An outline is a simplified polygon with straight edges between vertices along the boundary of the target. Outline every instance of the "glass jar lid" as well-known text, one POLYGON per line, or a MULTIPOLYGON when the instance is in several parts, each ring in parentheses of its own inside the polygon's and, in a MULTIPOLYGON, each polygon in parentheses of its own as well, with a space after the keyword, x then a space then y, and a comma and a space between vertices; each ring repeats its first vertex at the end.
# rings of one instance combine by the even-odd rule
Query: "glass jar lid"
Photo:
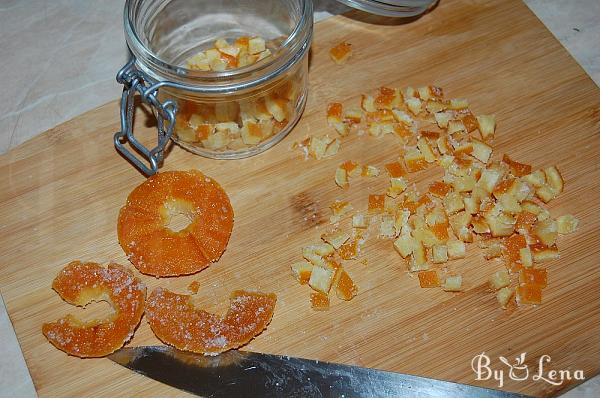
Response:
POLYGON ((390 17, 412 17, 423 13, 438 0, 387 0, 383 1, 369 0, 337 0, 337 1, 353 8, 373 14, 390 17))

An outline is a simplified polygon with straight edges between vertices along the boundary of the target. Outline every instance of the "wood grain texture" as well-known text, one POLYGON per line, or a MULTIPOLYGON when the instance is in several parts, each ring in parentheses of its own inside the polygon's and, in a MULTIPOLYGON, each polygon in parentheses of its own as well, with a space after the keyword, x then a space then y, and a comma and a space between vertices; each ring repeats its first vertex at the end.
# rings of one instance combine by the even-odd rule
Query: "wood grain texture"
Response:
MULTIPOLYGON (((195 276, 161 279, 141 276, 150 288, 161 286, 183 292, 192 279, 200 282, 199 302, 215 310, 222 310, 232 289, 242 288, 276 292, 280 298, 271 326, 245 349, 380 368, 490 387, 496 382, 476 382, 470 365, 473 356, 485 351, 500 369, 499 354, 511 358, 527 351, 527 364, 534 367, 542 354, 551 355, 553 369, 583 369, 587 378, 600 371, 600 272, 598 268, 600 227, 600 90, 527 8, 519 2, 470 0, 443 0, 434 11, 407 25, 372 19, 358 13, 336 17, 316 25, 310 73, 310 91, 305 115, 290 136, 272 149, 254 158, 236 161, 210 161, 174 147, 167 158, 165 170, 197 168, 219 181, 230 196, 236 219, 229 247, 220 261, 195 276), (328 205, 337 198, 348 198, 356 208, 365 208, 367 194, 384 192, 386 178, 360 181, 344 192, 332 182, 336 164, 347 159, 381 166, 399 156, 395 140, 353 136, 345 140, 338 156, 324 161, 305 160, 289 146, 309 134, 334 133, 325 122, 325 108, 328 101, 341 100, 346 105, 357 105, 360 95, 384 85, 394 87, 432 83, 443 87, 449 97, 468 97, 475 113, 495 113, 499 121, 494 157, 509 153, 516 159, 540 167, 557 164, 566 179, 566 191, 549 206, 554 216, 570 212, 582 220, 579 232, 560 239, 561 259, 548 264, 550 285, 544 292, 544 305, 502 312, 485 281, 501 264, 485 261, 474 247, 465 260, 453 263, 452 268, 463 274, 467 290, 458 294, 420 288, 388 241, 371 240, 365 250, 368 265, 350 261, 346 267, 361 288, 358 296, 351 302, 334 301, 329 312, 313 312, 309 307, 309 289, 291 278, 288 265, 301 258, 300 247, 317 239, 328 226, 328 205), (354 44, 355 54, 346 66, 336 67, 328 58, 327 49, 344 39, 354 44)), ((41 325, 69 312, 84 313, 64 303, 50 288, 53 277, 71 259, 128 264, 116 238, 116 217, 129 192, 144 179, 117 154, 110 141, 119 124, 115 101, 57 127, 0 157, 0 286, 39 396, 175 396, 183 393, 129 371, 105 359, 83 360, 67 356, 50 345, 41 334, 41 325)), ((552 396, 570 385, 555 386, 530 380, 521 382, 506 380, 506 389, 539 396, 552 396)), ((130 345, 159 344, 144 319, 130 345)), ((412 180, 421 186, 440 170, 420 174, 412 180)), ((140 113, 136 131, 154 134, 140 113)))

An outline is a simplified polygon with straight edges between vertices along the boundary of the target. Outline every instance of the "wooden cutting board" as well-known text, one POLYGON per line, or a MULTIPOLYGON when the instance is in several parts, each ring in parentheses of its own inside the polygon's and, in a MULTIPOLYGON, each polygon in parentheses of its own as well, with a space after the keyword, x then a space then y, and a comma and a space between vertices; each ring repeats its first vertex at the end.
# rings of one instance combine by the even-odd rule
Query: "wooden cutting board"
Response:
MULTIPOLYGON (((163 279, 141 276, 150 289, 161 286, 181 292, 194 279, 201 283, 198 301, 216 311, 224 309, 230 291, 241 288, 276 292, 280 299, 270 327, 245 349, 360 365, 497 388, 497 381, 476 381, 471 366, 472 357, 483 352, 490 356, 493 368, 507 370, 497 357, 513 358, 526 351, 526 363, 534 374, 541 355, 552 356, 545 369, 582 369, 588 379, 600 370, 600 270, 598 266, 600 218, 600 90, 529 10, 521 2, 465 0, 443 0, 431 13, 411 22, 383 20, 354 13, 317 23, 312 51, 309 100, 303 118, 290 135, 273 149, 253 158, 236 161, 212 161, 173 147, 163 170, 199 169, 218 180, 229 194, 235 211, 235 227, 227 250, 220 261, 195 276, 163 279), (579 232, 560 238, 561 259, 548 264, 549 282, 542 305, 508 312, 500 309, 485 281, 502 264, 485 261, 477 249, 470 250, 466 259, 450 265, 464 276, 465 292, 456 294, 420 288, 388 241, 370 239, 363 253, 367 264, 356 261, 345 265, 360 287, 360 293, 351 303, 334 300, 329 312, 313 312, 309 305, 309 287, 301 286, 290 276, 289 265, 301 258, 301 246, 319 240, 320 233, 328 229, 329 203, 346 198, 358 209, 365 208, 367 194, 384 192, 388 179, 357 180, 347 192, 335 186, 333 178, 336 164, 348 159, 380 166, 398 157, 399 145, 393 140, 356 135, 344 140, 339 155, 323 161, 305 160, 289 146, 309 134, 335 133, 325 124, 325 107, 330 100, 356 106, 362 93, 372 92, 381 86, 399 87, 435 84, 444 88, 448 97, 467 97, 475 113, 496 113, 498 121, 495 157, 506 153, 537 168, 557 164, 566 179, 566 191, 549 206, 554 216, 572 212, 582 221, 579 232), (354 44, 355 54, 346 66, 336 66, 328 58, 327 49, 344 39, 354 44)), ((0 157, 0 287, 39 396, 172 396, 185 394, 126 370, 106 359, 83 360, 68 356, 51 346, 41 334, 41 325, 69 312, 85 313, 64 303, 50 287, 57 272, 71 259, 128 264, 116 238, 116 217, 129 192, 144 178, 118 155, 112 145, 112 135, 118 128, 117 102, 112 102, 48 131, 0 157)), ((507 390, 548 397, 572 386, 573 381, 557 386, 530 378, 526 381, 504 381, 507 390)), ((160 344, 143 319, 130 345, 160 344)), ((420 187, 442 173, 437 169, 412 178, 420 187)), ((151 138, 154 132, 140 112, 136 129, 151 138)))

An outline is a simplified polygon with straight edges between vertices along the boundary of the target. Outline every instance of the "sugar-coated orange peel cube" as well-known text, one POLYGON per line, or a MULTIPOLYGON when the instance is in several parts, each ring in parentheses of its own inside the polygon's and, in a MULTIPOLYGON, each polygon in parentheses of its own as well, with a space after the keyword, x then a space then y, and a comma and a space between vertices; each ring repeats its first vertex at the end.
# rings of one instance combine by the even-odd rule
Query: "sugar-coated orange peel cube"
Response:
POLYGON ((422 138, 423 137, 430 140, 435 140, 439 139, 440 135, 440 132, 424 130, 420 131, 419 132, 419 136, 420 134, 422 138))
POLYGON ((353 210, 353 206, 349 202, 337 200, 329 206, 332 212, 332 216, 330 218, 330 222, 335 224, 335 223, 339 222, 342 218, 353 210))
POLYGON ((491 288, 495 290, 498 290, 502 288, 510 285, 510 278, 508 272, 505 270, 501 270, 496 272, 490 277, 489 282, 491 288))
POLYGON ((424 155, 418 149, 414 148, 406 152, 404 157, 404 161, 409 172, 415 172, 426 169, 428 167, 428 163, 426 160, 424 155))
POLYGON ((300 284, 308 284, 311 276, 313 266, 310 262, 306 261, 303 261, 292 264, 291 269, 293 274, 300 284))
POLYGON ((365 165, 362 167, 361 176, 364 177, 375 177, 379 176, 380 172, 380 171, 376 166, 370 165, 365 165))
POLYGON ((548 246, 551 246, 555 243, 558 236, 558 225, 556 221, 551 219, 544 220, 538 220, 532 229, 532 233, 538 241, 548 246))
POLYGON ((513 160, 506 154, 504 154, 502 160, 505 163, 509 166, 512 175, 516 177, 521 177, 530 174, 532 170, 532 166, 527 164, 520 163, 513 160))
POLYGON ((404 166, 399 162, 393 162, 385 165, 385 167, 391 177, 394 178, 404 177, 408 174, 404 166))
POLYGON ((498 290, 496 294, 497 299, 503 309, 507 308, 509 303, 511 302, 515 292, 513 288, 507 286, 498 290))
POLYGON ((202 141, 202 140, 206 140, 209 136, 214 130, 214 126, 209 124, 200 124, 195 128, 196 136, 197 140, 202 141))
POLYGON ((534 214, 527 211, 521 211, 517 216, 516 220, 515 229, 518 231, 522 230, 528 232, 530 231, 533 225, 537 220, 537 216, 534 214))
POLYGON ((338 253, 341 258, 345 260, 355 259, 359 253, 359 243, 360 243, 358 238, 354 237, 349 240, 345 243, 339 248, 338 253))
POLYGON ((446 196, 452 189, 452 187, 450 184, 440 181, 436 181, 431 184, 430 185, 428 191, 432 194, 438 197, 442 198, 446 196))
POLYGON ((349 59, 352 54, 352 44, 345 42, 341 42, 329 50, 330 56, 335 63, 339 65, 343 64, 349 59))
POLYGON ((310 296, 311 308, 316 311, 324 311, 329 310, 330 304, 329 296, 327 294, 320 292, 311 292, 310 296))
POLYGON ((422 271, 418 273, 419 282, 421 288, 428 288, 439 287, 441 286, 441 282, 438 275, 437 271, 433 270, 427 271, 422 271))
POLYGON ((516 181, 515 178, 509 177, 497 183, 492 192, 497 199, 501 195, 505 194, 512 188, 516 181))
POLYGON ((342 120, 343 108, 341 103, 330 103, 327 108, 327 115, 328 119, 331 118, 340 121, 342 120))
POLYGON ((495 115, 477 115, 478 128, 483 139, 483 140, 487 140, 489 138, 493 138, 495 132, 496 126, 495 115))
POLYGON ((188 285, 187 290, 192 294, 197 294, 200 288, 200 284, 198 281, 194 280, 188 285))
POLYGON ((392 126, 394 126, 394 133, 399 137, 403 139, 409 138, 413 136, 413 133, 409 126, 403 123, 396 123, 392 126))
POLYGON ((520 304, 527 304, 534 305, 541 304, 542 300, 542 287, 538 285, 523 284, 517 287, 517 299, 520 304))
POLYGON ((463 116, 462 120, 463 124, 467 130, 468 134, 478 129, 479 127, 478 122, 476 118, 473 114, 469 112, 464 116, 463 116))
POLYGON ((395 102, 399 102, 397 95, 395 90, 390 88, 384 87, 380 87, 380 93, 375 99, 375 107, 378 109, 392 109, 396 105, 395 102))
POLYGON ((356 176, 360 175, 361 171, 360 167, 359 166, 356 162, 349 160, 348 160, 339 165, 339 167, 347 172, 349 176, 356 176))
POLYGON ((515 263, 520 262, 520 249, 527 247, 527 242, 525 237, 516 233, 505 239, 505 252, 507 260, 511 265, 515 263))
POLYGON ((314 266, 311 273, 311 276, 308 283, 313 290, 328 294, 330 290, 336 275, 338 269, 329 266, 329 264, 325 264, 324 266, 314 266))
POLYGON ((550 261, 559 258, 559 253, 558 248, 555 244, 551 246, 544 245, 543 243, 533 243, 530 247, 533 257, 534 262, 538 263, 543 262, 550 261))
POLYGON ((449 238, 448 229, 448 224, 446 223, 437 223, 429 227, 430 230, 438 240, 442 242, 446 242, 449 238))
POLYGON ((462 281, 462 276, 460 275, 456 275, 452 276, 447 276, 442 285, 441 286, 443 290, 448 291, 456 292, 461 291, 463 290, 462 281))
POLYGON ((374 194, 370 194, 368 198, 368 211, 372 213, 376 213, 381 212, 384 210, 385 206, 385 195, 374 194))
POLYGON ((542 287, 540 288, 545 288, 547 285, 547 273, 546 269, 534 268, 529 269, 521 269, 519 277, 519 283, 527 285, 536 285, 542 287))
POLYGON ((355 297, 358 292, 358 288, 346 271, 342 270, 340 271, 336 286, 336 293, 337 297, 343 300, 348 301, 355 297))
POLYGON ((385 109, 380 109, 382 110, 377 110, 373 112, 366 112, 366 118, 367 124, 374 124, 379 123, 394 122, 394 117, 393 113, 389 110, 385 109))

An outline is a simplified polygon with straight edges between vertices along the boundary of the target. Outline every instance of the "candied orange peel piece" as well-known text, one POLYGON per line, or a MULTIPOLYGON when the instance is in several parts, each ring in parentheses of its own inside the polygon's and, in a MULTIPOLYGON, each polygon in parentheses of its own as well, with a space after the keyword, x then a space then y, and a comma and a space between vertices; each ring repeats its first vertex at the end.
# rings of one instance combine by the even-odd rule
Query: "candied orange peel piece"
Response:
POLYGON ((515 227, 516 230, 530 231, 533 225, 537 221, 537 217, 535 214, 525 211, 521 211, 517 216, 515 227))
POLYGON ((436 181, 429 185, 429 192, 434 195, 441 198, 445 197, 452 189, 451 185, 441 181, 436 181))
POLYGON ((131 192, 124 207, 120 210, 117 228, 119 242, 131 262, 143 273, 159 277, 182 275, 196 273, 219 259, 227 246, 233 226, 233 210, 227 195, 216 181, 195 170, 161 172, 153 175, 131 192), (183 229, 175 231, 168 227, 171 217, 176 214, 184 214, 191 222, 183 229))
POLYGON ((335 63, 339 65, 344 64, 351 57, 352 53, 352 44, 345 42, 341 42, 329 50, 330 56, 335 63))
POLYGON ((437 239, 443 242, 447 241, 449 239, 448 228, 448 224, 444 223, 437 223, 433 225, 429 227, 429 228, 434 235, 437 239))
POLYGON ((395 123, 394 126, 394 133, 401 138, 404 139, 408 138, 413 137, 413 133, 410 128, 410 127, 406 125, 403 123, 395 123))
POLYGON ((394 163, 389 163, 385 165, 386 170, 387 170, 390 176, 390 177, 395 178, 403 177, 407 176, 407 172, 405 168, 401 163, 397 162, 392 162, 394 163))
POLYGON ((517 295, 517 299, 520 304, 527 304, 534 305, 541 304, 542 300, 542 289, 540 285, 536 285, 524 284, 526 285, 521 285, 517 287, 516 291, 517 295))
POLYGON ((366 118, 367 124, 382 123, 389 122, 393 122, 394 118, 393 114, 390 110, 386 109, 383 109, 371 112, 366 112, 366 118))
POLYGON ((518 261, 520 257, 519 253, 520 249, 527 247, 527 242, 525 237, 518 234, 514 234, 507 238, 506 238, 505 242, 506 254, 509 261, 513 262, 518 261))
POLYGON ((337 297, 343 300, 348 301, 355 297, 358 292, 358 288, 347 272, 341 269, 337 282, 336 287, 336 293, 337 297))
POLYGON ((311 292, 310 296, 311 308, 317 311, 324 311, 329 310, 330 306, 330 302, 329 297, 327 294, 320 292, 311 292))
POLYGON ((521 269, 519 277, 519 281, 521 284, 532 285, 536 285, 542 287, 540 288, 545 288, 547 285, 547 273, 546 269, 532 268, 534 269, 521 269))
POLYGON ((177 294, 162 288, 157 288, 149 296, 146 305, 146 316, 152 330, 160 340, 179 349, 204 354, 215 354, 239 347, 247 343, 262 332, 270 322, 274 311, 277 298, 275 294, 268 294, 238 290, 231 294, 229 307, 225 315, 213 314, 195 307, 191 300, 191 296, 177 294))
POLYGON ((197 281, 193 281, 188 285, 187 289, 190 293, 194 294, 198 293, 198 292, 200 288, 200 283, 197 281))
POLYGON ((440 138, 440 133, 435 131, 423 130, 418 133, 423 137, 432 140, 436 140, 440 138))
POLYGON ((493 194, 497 197, 508 192, 515 182, 516 181, 514 178, 510 177, 499 182, 495 187, 493 191, 493 194))
POLYGON ((335 224, 341 220, 345 216, 350 213, 353 209, 353 207, 350 203, 346 201, 336 200, 329 206, 332 212, 332 216, 330 218, 330 222, 335 224))
POLYGON ((338 253, 341 258, 345 260, 355 259, 359 253, 359 247, 360 243, 358 238, 351 238, 339 248, 338 253))
POLYGON ((105 319, 98 319, 88 322, 84 322, 70 315, 65 316, 57 321, 43 324, 42 331, 45 337, 57 348, 71 355, 79 357, 102 357, 110 354, 123 346, 132 336, 143 315, 146 292, 146 286, 126 268, 116 264, 110 264, 107 269, 95 263, 84 263, 76 261, 70 263, 61 270, 53 282, 52 287, 67 303, 83 307, 92 301, 107 300, 116 311, 105 319))
POLYGON ((370 194, 368 198, 368 211, 374 213, 381 212, 384 210, 385 206, 385 195, 374 194, 370 194))
POLYGON ((476 118, 473 114, 469 112, 462 119, 462 121, 468 133, 471 133, 479 128, 478 122, 476 118))
POLYGON ((530 174, 532 170, 532 166, 527 164, 520 163, 513 160, 506 154, 504 154, 502 160, 502 161, 508 165, 510 169, 512 174, 516 177, 521 177, 530 174))
POLYGON ((357 163, 350 160, 344 162, 338 166, 350 174, 352 174, 361 170, 357 167, 359 167, 357 163))
POLYGON ((334 118, 340 121, 342 120, 342 118, 343 108, 341 103, 329 103, 327 109, 327 117, 330 118, 328 117, 334 118))
POLYGON ((418 273, 419 282, 421 288, 428 288, 439 287, 441 286, 441 282, 438 275, 437 271, 433 270, 427 271, 422 271, 418 273))
POLYGON ((411 158, 409 159, 405 158, 405 163, 407 168, 410 173, 419 171, 424 170, 428 167, 428 163, 426 161, 423 156, 423 158, 411 158))
POLYGON ((375 105, 377 109, 392 109, 397 99, 396 91, 393 89, 385 87, 380 87, 380 93, 375 99, 375 105))
POLYGON ((301 285, 306 285, 310 281, 310 277, 312 272, 313 265, 307 261, 304 261, 292 264, 292 273, 301 285))

